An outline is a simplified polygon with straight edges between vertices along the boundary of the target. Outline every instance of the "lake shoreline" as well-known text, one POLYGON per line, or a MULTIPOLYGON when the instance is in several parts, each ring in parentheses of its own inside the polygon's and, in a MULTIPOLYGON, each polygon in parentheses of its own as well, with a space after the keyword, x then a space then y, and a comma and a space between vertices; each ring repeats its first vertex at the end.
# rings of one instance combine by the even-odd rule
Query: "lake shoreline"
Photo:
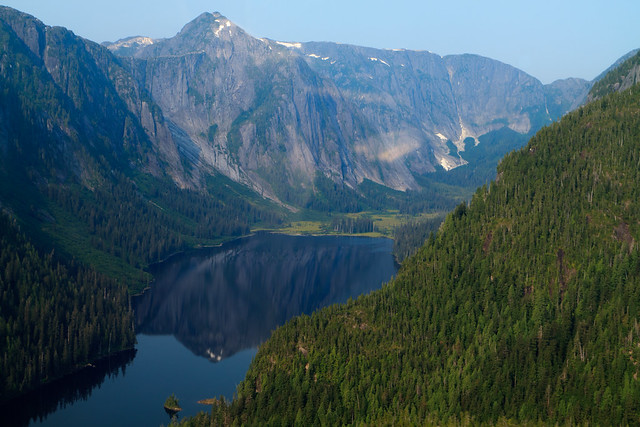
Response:
POLYGON ((84 420, 96 419, 96 427, 115 425, 125 417, 134 425, 159 425, 169 420, 162 405, 169 394, 180 396, 181 417, 195 415, 212 402, 196 403, 205 397, 224 396, 225 400, 231 400, 238 385, 244 378, 256 351, 256 346, 268 338, 273 330, 294 316, 311 313, 317 309, 366 294, 388 282, 397 273, 391 255, 392 240, 359 235, 341 236, 324 234, 317 236, 282 233, 277 230, 256 230, 252 233, 214 246, 190 249, 170 258, 167 264, 155 264, 153 290, 132 301, 137 341, 135 360, 126 365, 113 363, 106 377, 99 369, 87 368, 81 379, 72 377, 60 395, 49 389, 36 395, 19 410, 21 414, 34 414, 32 426, 87 425, 84 420))
MULTIPOLYGON (((176 251, 159 261, 149 264, 145 270, 149 272, 155 267, 170 261, 171 259, 191 253, 209 249, 221 248, 229 244, 234 243, 243 239, 249 238, 261 233, 291 236, 296 237, 358 237, 376 239, 385 239, 394 240, 392 237, 376 233, 375 234, 369 233, 314 233, 289 232, 277 229, 258 229, 244 235, 229 238, 217 244, 207 245, 200 245, 180 251, 176 251)), ((153 288, 155 277, 147 286, 137 293, 129 295, 130 299, 134 297, 141 297, 148 291, 153 288)), ((396 261, 396 268, 400 265, 396 261)))
POLYGON ((119 350, 89 361, 87 363, 79 365, 59 376, 49 379, 36 387, 25 391, 19 394, 13 396, 6 400, 0 401, 0 408, 5 409, 12 407, 19 401, 33 397, 40 394, 48 388, 53 387, 60 383, 68 382, 73 376, 81 375, 85 372, 97 369, 96 366, 107 364, 113 359, 121 358, 127 355, 135 356, 137 350, 134 344, 134 347, 119 350))

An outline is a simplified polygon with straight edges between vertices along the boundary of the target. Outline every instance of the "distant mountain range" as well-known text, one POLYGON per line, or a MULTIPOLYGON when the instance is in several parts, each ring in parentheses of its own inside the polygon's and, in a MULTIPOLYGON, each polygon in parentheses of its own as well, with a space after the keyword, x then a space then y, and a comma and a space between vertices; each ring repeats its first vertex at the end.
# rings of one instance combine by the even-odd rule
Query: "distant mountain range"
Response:
MULTIPOLYGON (((241 234, 257 222, 279 223, 271 205, 254 201, 270 199, 293 210, 322 205, 325 211, 375 205, 377 209, 397 209, 398 193, 391 202, 381 185, 400 190, 427 188, 432 175, 447 184, 475 186, 492 178, 501 155, 524 144, 529 135, 582 103, 592 83, 573 78, 545 85, 520 70, 494 60, 473 55, 441 56, 432 53, 401 50, 383 50, 329 43, 293 43, 254 38, 219 14, 203 13, 173 38, 158 40, 138 36, 101 46, 60 27, 49 27, 32 16, 0 6, 0 100, 0 203, 31 229, 45 232, 40 240, 92 264, 101 259, 103 273, 114 269, 103 257, 140 268, 199 239, 241 234), (143 227, 139 224, 141 213, 149 216, 143 227)), ((447 210, 453 201, 438 194, 446 184, 410 197, 447 210)), ((126 277, 140 277, 130 271, 126 277)))
MULTIPOLYGON (((446 179, 476 185, 475 170, 491 171, 504 153, 522 145, 528 136, 583 103, 593 82, 570 78, 545 85, 520 70, 493 60, 472 55, 442 56, 427 52, 385 50, 326 43, 292 43, 253 38, 219 14, 202 14, 171 39, 130 38, 102 46, 60 27, 49 27, 30 15, 0 5, 0 210, 10 216, 1 230, 10 237, 24 234, 35 263, 73 259, 139 292, 150 281, 148 266, 178 251, 248 233, 257 226, 276 228, 289 218, 286 210, 306 209, 334 213, 362 211, 365 205, 377 210, 398 209, 401 202, 412 202, 416 212, 427 211, 418 203, 434 201, 430 209, 447 210, 456 198, 441 194, 452 189, 446 179)), ((630 127, 604 134, 593 123, 612 111, 606 98, 585 117, 572 114, 571 135, 605 136, 609 148, 596 144, 585 150, 564 150, 568 160, 545 170, 528 170, 535 183, 517 181, 526 177, 519 171, 496 182, 487 202, 477 196, 468 213, 482 218, 454 227, 455 216, 447 220, 452 234, 484 226, 472 241, 462 234, 451 245, 462 257, 451 257, 451 266, 465 276, 480 271, 485 284, 495 280, 480 257, 469 271, 463 257, 494 253, 491 268, 503 268, 506 253, 514 264, 529 259, 526 252, 513 252, 511 246, 561 237, 540 227, 565 221, 582 228, 607 223, 598 232, 633 248, 636 228, 634 197, 619 194, 617 178, 632 175, 635 158, 617 150, 630 127), (573 203, 590 203, 606 197, 615 199, 606 209, 579 211, 565 208, 573 203), (515 196, 535 198, 535 204, 511 205, 495 223, 485 221, 515 196), (565 198, 550 206, 556 188, 581 186, 582 197, 565 198), (520 239, 508 240, 513 224, 537 229, 520 239), (531 209, 564 208, 554 217, 529 217, 531 209), (562 172, 570 161, 592 162, 566 176, 562 172), (595 159, 622 159, 610 173, 595 159), (593 186, 587 185, 584 171, 593 171, 593 186), (546 186, 547 179, 560 180, 555 187, 546 186), (470 241, 478 251, 469 253, 470 241)), ((49 358, 38 335, 11 333, 33 327, 60 331, 68 321, 34 320, 32 302, 37 300, 42 320, 56 300, 36 294, 8 324, 8 310, 0 310, 0 319, 7 333, 32 342, 31 363, 17 351, 3 361, 21 360, 30 377, 11 394, 49 378, 31 368, 66 360, 65 371, 79 361, 51 349, 65 339, 52 338, 49 358)), ((566 279, 583 277, 573 271, 583 255, 554 247, 535 260, 541 279, 495 275, 508 286, 519 283, 514 295, 526 298, 536 285, 538 314, 546 310, 545 284, 560 283, 560 296, 566 279)), ((638 64, 633 57, 605 77, 591 93, 594 98, 622 90, 638 79, 638 64)), ((508 161, 545 161, 556 148, 550 133, 563 128, 554 126, 545 132, 549 139, 508 161)), ((37 291, 65 276, 43 268, 42 282, 27 270, 21 277, 37 291)), ((29 266, 9 252, 0 268, 6 278, 18 271, 12 265, 29 266)), ((11 306, 19 294, 15 280, 8 280, 3 306, 11 306)), ((540 342, 542 332, 528 324, 523 349, 540 342)), ((636 94, 619 99, 618 107, 632 118, 636 94)), ((100 292, 89 292, 73 304, 77 311, 89 307, 100 292)), ((561 241, 563 246, 587 249, 589 256, 601 256, 595 245, 561 241)), ((460 221, 468 214, 463 204, 455 213, 460 221)), ((599 421, 627 422, 605 414, 599 421)), ((399 318, 384 310, 377 312, 386 319, 399 318)), ((633 251, 624 246, 610 257, 633 251)), ((571 349, 582 351, 578 335, 571 349)), ((474 387, 472 396, 485 396, 484 391, 474 387)), ((531 398, 542 401, 544 389, 531 398)), ((459 378, 458 369, 451 369, 451 378, 459 378)), ((1 338, 13 351, 20 348, 1 338)), ((444 349, 463 348, 452 342, 444 349)), ((385 324, 378 331, 394 331, 385 324)), ((592 313, 588 304, 580 313, 592 313)), ((583 238, 581 231, 567 235, 583 238)), ((464 289, 460 296, 474 295, 464 289)))
MULTIPOLYGON (((365 179, 397 190, 418 189, 421 176, 478 161, 466 152, 480 143, 481 137, 509 129, 512 135, 529 135, 583 103, 592 83, 579 79, 560 80, 548 85, 509 65, 474 55, 441 56, 426 51, 384 50, 331 43, 293 43, 254 38, 218 13, 204 13, 188 24, 173 38, 156 40, 145 37, 133 37, 100 46, 59 27, 49 28, 33 17, 5 7, 1 14, 8 41, 6 63, 19 60, 10 56, 19 51, 33 64, 34 74, 20 74, 19 80, 5 79, 9 92, 26 93, 18 86, 29 84, 28 103, 49 99, 32 109, 33 115, 46 115, 48 137, 58 140, 72 139, 71 143, 58 144, 68 165, 52 165, 63 175, 71 171, 90 189, 101 169, 82 157, 96 148, 96 140, 106 150, 103 156, 114 169, 114 162, 157 177, 167 176, 182 188, 204 188, 208 176, 222 174, 257 191, 261 196, 296 206, 300 192, 312 197, 318 175, 355 189, 365 179), (51 89, 40 92, 45 82, 51 89), (57 116, 63 110, 68 120, 57 116)), ((11 67, 3 71, 11 78, 11 67)))
POLYGON ((141 36, 104 44, 112 52, 122 58, 122 63, 163 111, 181 151, 197 167, 191 178, 196 181, 202 172, 215 169, 271 198, 282 198, 288 188, 311 189, 317 173, 354 187, 365 179, 401 190, 418 188, 415 175, 427 174, 441 168, 449 170, 466 163, 463 154, 466 138, 471 138, 477 143, 480 136, 504 128, 529 135, 582 103, 592 83, 578 79, 568 79, 545 85, 520 70, 494 60, 473 55, 440 56, 426 51, 384 50, 331 43, 293 43, 254 38, 220 14, 204 13, 188 24, 173 38, 156 40, 141 36))
POLYGON ((638 56, 633 56, 602 79, 602 96, 536 133, 524 148, 505 155, 498 167, 497 179, 477 189, 469 204, 461 202, 415 254, 404 261, 395 279, 380 289, 342 305, 317 310, 310 316, 296 317, 274 331, 259 348, 232 402, 216 402, 207 413, 183 421, 183 425, 216 423, 258 425, 266 424, 469 425, 637 425, 640 418, 640 257, 637 245, 640 238, 640 113, 640 84, 624 85, 637 80, 638 56))

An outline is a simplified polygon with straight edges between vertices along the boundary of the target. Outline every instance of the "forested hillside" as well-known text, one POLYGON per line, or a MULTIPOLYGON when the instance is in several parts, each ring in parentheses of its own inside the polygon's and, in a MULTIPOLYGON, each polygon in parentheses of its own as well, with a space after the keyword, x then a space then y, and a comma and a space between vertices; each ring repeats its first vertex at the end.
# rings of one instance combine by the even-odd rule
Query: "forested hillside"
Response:
POLYGON ((431 218, 408 222, 395 228, 393 232, 394 245, 393 248, 393 255, 396 261, 400 263, 405 259, 415 253, 428 239, 432 233, 436 233, 439 227, 445 218, 445 214, 440 214, 431 218))
POLYGON ((151 278, 146 267, 177 251, 245 234, 256 224, 278 225, 282 220, 280 212, 246 188, 213 172, 207 175, 200 187, 189 188, 186 182, 190 179, 161 113, 107 49, 79 37, 62 27, 48 27, 31 16, 0 6, 0 211, 0 353, 0 401, 41 385, 105 355, 133 345, 135 337, 127 293, 146 288, 151 278))
POLYGON ((496 181, 479 189, 468 206, 462 203, 448 216, 439 232, 404 264, 396 279, 378 292, 295 319, 279 329, 261 347, 233 403, 214 405, 212 414, 191 419, 187 423, 314 424, 461 422, 499 422, 587 423, 613 425, 637 424, 640 419, 640 322, 640 186, 640 85, 602 98, 564 117, 560 122, 543 129, 523 149, 507 156, 500 164, 496 181))
POLYGON ((157 106, 152 103, 106 48, 76 36, 64 28, 46 26, 33 17, 5 7, 0 7, 0 45, 4 52, 0 59, 0 203, 10 209, 36 246, 57 249, 60 255, 76 259, 124 283, 135 291, 142 289, 151 278, 143 270, 150 264, 188 247, 246 233, 257 223, 276 225, 281 221, 280 215, 257 195, 227 178, 211 172, 200 188, 180 188, 179 183, 188 180, 172 140, 162 137, 164 122, 157 106))
POLYGON ((627 89, 640 81, 640 51, 636 53, 622 63, 615 67, 608 73, 594 84, 588 96, 589 101, 602 97, 610 93, 627 89))
MULTIPOLYGON (((523 135, 571 107, 589 82, 565 82, 546 89, 522 72, 482 58, 461 58, 457 82, 475 90, 472 71, 488 64, 511 82, 500 91, 513 100, 516 87, 524 101, 485 123, 477 147, 470 139, 452 143, 465 133, 457 106, 447 129, 431 127, 425 141, 443 149, 439 157, 470 162, 451 174, 419 169, 411 173, 406 158, 417 145, 396 146, 406 135, 386 132, 392 121, 372 129, 361 117, 361 108, 345 104, 335 84, 314 73, 305 58, 274 42, 251 38, 220 16, 205 15, 188 29, 201 29, 209 38, 184 30, 182 39, 159 43, 160 48, 185 39, 184 59, 207 79, 219 72, 231 91, 218 91, 213 83, 173 84, 186 75, 173 54, 147 60, 117 58, 102 46, 7 7, 0 7, 0 205, 0 221, 0 400, 19 394, 105 355, 133 345, 134 335, 126 291, 139 292, 150 280, 147 266, 178 251, 245 234, 258 226, 279 227, 291 211, 331 218, 329 214, 391 209, 410 214, 451 209, 468 194, 469 183, 486 182, 499 155, 523 143, 523 135), (270 58, 265 69, 233 47, 245 43, 270 58), (225 52, 240 62, 236 67, 225 68, 215 52, 225 52), (230 38, 220 51, 215 50, 223 24, 230 38), (194 56, 191 47, 206 42, 210 50, 194 56), (401 182, 391 165, 397 165, 412 185, 401 182), (309 112, 309 120, 301 121, 292 105, 309 112), (371 150, 358 148, 360 140, 378 142, 371 150), (396 191, 379 184, 384 183, 413 191, 396 191), (282 200, 290 206, 277 205, 262 197, 282 200), (302 158, 309 162, 304 170, 296 170, 302 158), (151 91, 152 76, 162 85, 151 91), (188 109, 172 109, 183 100, 188 109)), ((409 261, 396 281, 377 294, 300 319, 279 330, 260 352, 233 405, 219 406, 213 415, 259 423, 270 420, 334 422, 445 419, 465 414, 478 420, 513 419, 572 420, 593 419, 620 422, 636 419, 638 341, 636 279, 637 183, 638 97, 634 93, 604 99, 544 131, 523 151, 505 160, 497 183, 477 193, 470 207, 460 205, 433 239, 409 261)), ((373 231, 373 219, 334 216, 334 231, 373 231)), ((469 93, 478 103, 463 115, 470 119, 485 111, 488 103, 469 93)), ((414 155, 414 167, 427 157, 438 164, 429 149, 414 155)), ((496 107, 505 103, 485 86, 496 107)), ((449 91, 451 74, 439 68, 449 91)), ((362 57, 368 68, 384 64, 362 57)), ((407 255, 426 233, 404 248, 407 255)))
POLYGON ((0 384, 0 403, 8 398, 61 376, 98 358, 120 350, 132 348, 135 342, 133 327, 133 313, 129 307, 127 290, 110 279, 90 269, 71 263, 63 263, 54 253, 44 254, 38 252, 7 215, 0 212, 0 314, 0 369, 2 380, 0 384))

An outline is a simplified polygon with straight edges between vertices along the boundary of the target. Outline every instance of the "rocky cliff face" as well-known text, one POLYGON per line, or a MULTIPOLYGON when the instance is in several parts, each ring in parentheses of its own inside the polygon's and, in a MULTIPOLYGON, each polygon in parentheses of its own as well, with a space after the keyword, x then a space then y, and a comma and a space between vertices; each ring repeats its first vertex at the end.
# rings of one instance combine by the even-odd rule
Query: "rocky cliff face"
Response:
MULTIPOLYGON (((327 43, 304 43, 299 48, 312 68, 336 83, 345 97, 367 112, 366 116, 381 133, 388 136, 393 130, 404 129, 411 142, 409 146, 417 148, 408 152, 409 159, 427 148, 433 153, 436 163, 448 170, 458 166, 464 162, 446 142, 451 141, 459 151, 464 150, 464 140, 469 137, 476 139, 492 131, 507 127, 519 133, 528 134, 551 122, 582 102, 590 86, 588 82, 578 79, 570 79, 545 86, 536 79, 515 68, 497 61, 474 55, 456 55, 444 57, 431 53, 401 50, 382 50, 327 43)), ((408 162, 412 173, 430 172, 423 158, 408 162)))
POLYGON ((128 66, 171 122, 174 137, 200 170, 218 170, 236 180, 252 186, 268 197, 281 198, 293 187, 310 189, 317 172, 352 186, 366 179, 398 189, 416 188, 415 174, 431 173, 440 167, 448 170, 465 163, 458 151, 464 150, 466 138, 474 138, 504 127, 527 135, 565 113, 584 99, 590 83, 576 79, 546 86, 520 70, 493 60, 472 55, 442 57, 432 53, 401 50, 383 50, 330 43, 289 43, 253 38, 219 14, 202 14, 171 39, 153 40, 142 37, 130 38, 108 45, 109 50, 126 59, 128 66))
POLYGON ((34 149, 40 153, 40 162, 55 157, 60 161, 51 164, 60 179, 69 173, 76 175, 89 189, 104 171, 103 166, 132 168, 159 176, 167 173, 180 185, 187 183, 172 135, 161 111, 130 74, 108 50, 94 43, 75 36, 72 32, 60 27, 49 27, 33 17, 5 7, 0 7, 0 22, 4 55, 0 72, 6 105, 5 119, 1 124, 5 129, 4 136, 9 139, 22 131, 22 127, 31 127, 31 132, 44 132, 52 143, 46 144, 34 140, 34 149))
POLYGON ((634 50, 621 58, 611 67, 607 70, 609 71, 606 75, 598 77, 596 82, 589 93, 587 98, 588 102, 598 99, 608 94, 615 92, 620 92, 628 89, 640 81, 640 55, 639 50, 634 50))
POLYGON ((570 78, 558 80, 545 86, 546 105, 550 117, 554 120, 558 119, 568 112, 572 111, 577 108, 585 102, 589 90, 593 82, 586 82, 584 79, 570 78))
MULTIPOLYGON (((268 197, 277 198, 291 186, 310 187, 317 169, 337 180, 354 185, 366 178, 383 183, 385 178, 355 148, 357 141, 376 138, 376 134, 367 128, 367 123, 353 107, 344 101, 336 87, 313 72, 302 58, 282 46, 253 38, 220 15, 203 14, 187 26, 174 38, 139 46, 129 61, 130 68, 174 125, 172 130, 184 153, 197 165, 196 170, 217 170, 237 181, 250 185, 268 197)), ((131 52, 131 44, 117 44, 109 47, 118 54, 124 48, 131 52)))
MULTIPOLYGON (((419 187, 414 177, 442 168, 449 170, 467 162, 460 154, 468 145, 465 141, 505 127, 526 135, 575 107, 583 98, 590 83, 575 79, 547 85, 508 65, 473 55, 441 57, 432 53, 401 50, 383 50, 328 43, 286 43, 252 37, 219 14, 202 14, 173 38, 158 40, 136 36, 103 47, 78 37, 63 28, 49 28, 36 19, 8 8, 1 9, 8 40, 26 51, 26 59, 43 75, 31 77, 51 84, 51 90, 30 92, 26 101, 49 99, 50 105, 37 113, 46 115, 44 128, 66 135, 78 145, 64 154, 89 188, 92 174, 88 159, 78 157, 84 142, 95 149, 92 159, 101 155, 136 169, 158 176, 167 174, 181 187, 203 186, 207 176, 219 172, 258 191, 263 196, 295 204, 300 193, 311 194, 318 173, 352 187, 367 179, 400 190, 419 187)), ((7 86, 15 74, 8 62, 3 70, 7 86)))

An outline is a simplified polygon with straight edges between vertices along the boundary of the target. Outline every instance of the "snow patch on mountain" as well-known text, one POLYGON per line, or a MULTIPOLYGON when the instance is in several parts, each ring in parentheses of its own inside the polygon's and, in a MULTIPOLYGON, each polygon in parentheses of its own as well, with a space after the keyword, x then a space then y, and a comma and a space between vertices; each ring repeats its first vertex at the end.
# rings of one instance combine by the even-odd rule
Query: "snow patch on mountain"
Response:
MULTIPOLYGON (((220 25, 216 31, 214 33, 215 36, 218 37, 220 36, 220 32, 225 28, 230 28, 231 26, 231 22, 227 20, 222 22, 221 22, 217 20, 215 21, 220 23, 220 25)), ((231 35, 231 30, 229 30, 229 34, 231 35)))
POLYGON ((388 63, 381 59, 373 57, 369 57, 368 59, 374 62, 379 62, 389 67, 391 66, 388 63))
MULTIPOLYGON (((316 54, 308 54, 307 56, 311 57, 312 58, 320 59, 324 61, 326 61, 330 59, 330 57, 322 57, 316 54)), ((331 62, 334 63, 335 61, 331 62)))
POLYGON ((302 48, 302 44, 298 42, 295 43, 287 42, 276 41, 276 43, 286 47, 289 48, 301 49, 302 48))
POLYGON ((439 162, 442 167, 447 171, 451 170, 457 167, 458 166, 457 164, 446 157, 443 156, 438 159, 439 162))
POLYGON ((141 36, 134 36, 136 37, 131 37, 119 40, 108 46, 109 50, 115 50, 123 48, 140 47, 144 46, 148 46, 154 44, 155 40, 149 37, 141 36))

